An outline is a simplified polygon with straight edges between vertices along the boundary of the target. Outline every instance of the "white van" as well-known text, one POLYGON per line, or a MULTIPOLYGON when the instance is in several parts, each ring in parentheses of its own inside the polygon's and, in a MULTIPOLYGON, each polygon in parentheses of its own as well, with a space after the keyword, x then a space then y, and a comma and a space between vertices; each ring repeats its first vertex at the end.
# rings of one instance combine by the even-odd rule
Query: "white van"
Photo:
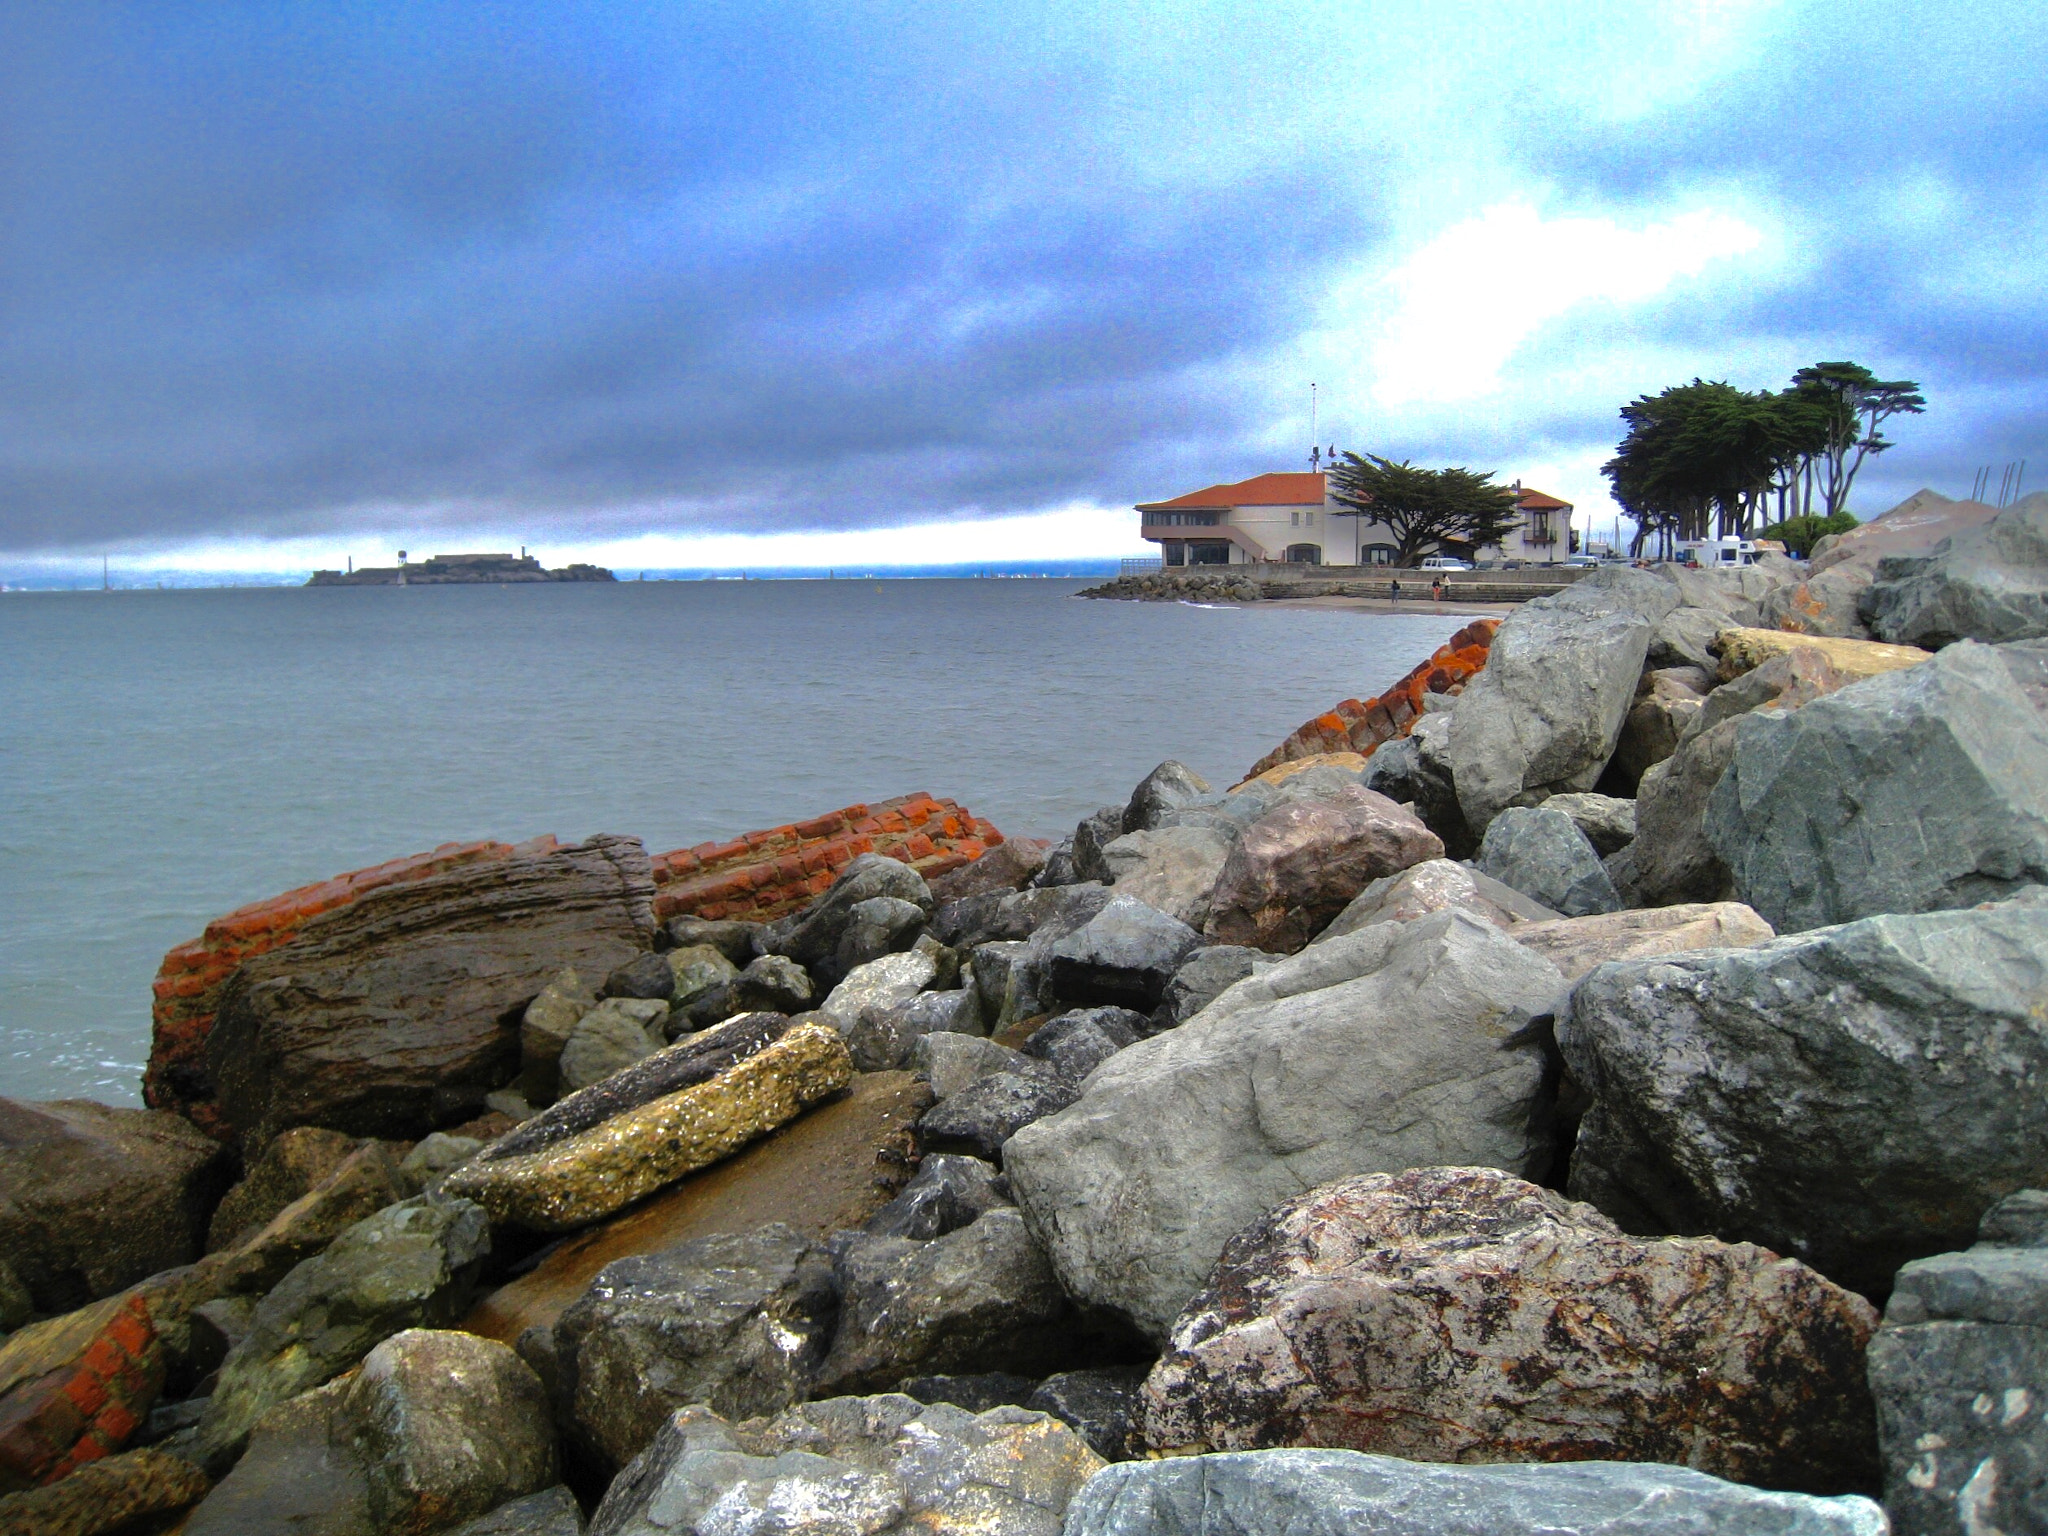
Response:
POLYGON ((1758 554, 1757 546, 1750 541, 1730 538, 1679 542, 1679 559, 1684 563, 1705 568, 1723 568, 1755 565, 1758 554))
POLYGON ((1450 556, 1437 555, 1424 558, 1420 563, 1419 569, 1426 571, 1468 571, 1474 568, 1470 563, 1450 556))

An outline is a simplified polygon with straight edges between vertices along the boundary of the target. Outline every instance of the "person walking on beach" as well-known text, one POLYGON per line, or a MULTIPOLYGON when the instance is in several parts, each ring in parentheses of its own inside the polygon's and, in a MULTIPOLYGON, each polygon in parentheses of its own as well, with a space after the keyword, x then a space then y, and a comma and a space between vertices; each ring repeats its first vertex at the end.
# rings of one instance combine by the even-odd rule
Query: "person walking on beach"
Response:
POLYGON ((1437 607, 1440 612, 1443 593, 1443 582, 1441 576, 1432 579, 1431 589, 1433 600, 1437 607))
POLYGON ((1398 606, 1401 588, 1398 576, 1391 579, 1390 601, 1392 606, 1398 606))

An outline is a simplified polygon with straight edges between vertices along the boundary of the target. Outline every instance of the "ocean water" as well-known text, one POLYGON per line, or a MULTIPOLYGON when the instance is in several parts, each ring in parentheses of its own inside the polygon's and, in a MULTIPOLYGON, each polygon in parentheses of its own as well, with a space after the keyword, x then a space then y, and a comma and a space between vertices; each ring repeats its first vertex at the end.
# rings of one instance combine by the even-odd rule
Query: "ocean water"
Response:
POLYGON ((1225 786, 1299 723, 1346 696, 1370 696, 1424 657, 1463 621, 1447 616, 1077 601, 1078 580, 841 580, 492 587, 51 593, 0 595, 0 1095, 135 1103, 149 1036, 149 985, 162 954, 226 910, 285 889, 453 840, 632 833, 657 852, 918 789, 958 800, 1010 834, 1057 836, 1173 756, 1225 786))

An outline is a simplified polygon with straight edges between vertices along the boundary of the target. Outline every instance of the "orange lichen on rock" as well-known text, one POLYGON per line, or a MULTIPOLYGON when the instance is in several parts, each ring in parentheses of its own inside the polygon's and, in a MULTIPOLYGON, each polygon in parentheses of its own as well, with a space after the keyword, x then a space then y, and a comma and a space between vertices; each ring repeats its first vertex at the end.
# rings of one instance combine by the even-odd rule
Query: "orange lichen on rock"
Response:
POLYGON ((338 876, 247 905, 209 923, 201 936, 167 952, 153 984, 153 1041, 143 1087, 146 1104, 186 1115, 210 1134, 226 1134, 211 1106, 181 1082, 199 1071, 224 986, 244 961, 285 944, 314 916, 349 904, 371 890, 440 873, 457 867, 551 849, 556 839, 547 836, 517 845, 489 841, 443 844, 435 849, 338 876))
POLYGON ((659 921, 682 914, 714 919, 772 920, 797 909, 824 892, 841 869, 861 853, 878 853, 908 863, 928 879, 959 869, 1005 839, 995 827, 952 802, 919 792, 876 804, 857 804, 811 819, 654 856, 655 914, 659 921))
POLYGON ((164 1381, 164 1360, 150 1315, 142 1297, 129 1293, 21 1330, 0 1347, 0 1491, 13 1491, 54 1482, 85 1463, 119 1451, 147 1418, 164 1381))
POLYGON ((1478 619, 1456 632, 1447 643, 1378 697, 1366 701, 1348 699, 1303 725, 1250 769, 1248 779, 1288 761, 1338 753, 1354 753, 1367 758, 1385 741, 1404 736, 1423 712, 1427 694, 1455 695, 1461 692, 1466 682, 1484 667, 1499 620, 1478 619))

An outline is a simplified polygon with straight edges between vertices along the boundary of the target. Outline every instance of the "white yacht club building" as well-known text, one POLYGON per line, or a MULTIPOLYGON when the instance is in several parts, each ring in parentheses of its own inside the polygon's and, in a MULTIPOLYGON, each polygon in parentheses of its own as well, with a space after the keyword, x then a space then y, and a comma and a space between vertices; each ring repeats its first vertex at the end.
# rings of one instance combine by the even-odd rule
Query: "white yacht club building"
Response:
MULTIPOLYGON (((1361 566, 1392 564, 1398 545, 1386 526, 1329 499, 1326 472, 1274 472, 1229 484, 1215 485, 1166 501, 1138 504, 1142 537, 1159 545, 1164 565, 1283 563, 1361 566)), ((1571 551, 1572 504, 1516 483, 1522 522, 1503 543, 1476 551, 1445 550, 1483 561, 1562 562, 1571 551)))

